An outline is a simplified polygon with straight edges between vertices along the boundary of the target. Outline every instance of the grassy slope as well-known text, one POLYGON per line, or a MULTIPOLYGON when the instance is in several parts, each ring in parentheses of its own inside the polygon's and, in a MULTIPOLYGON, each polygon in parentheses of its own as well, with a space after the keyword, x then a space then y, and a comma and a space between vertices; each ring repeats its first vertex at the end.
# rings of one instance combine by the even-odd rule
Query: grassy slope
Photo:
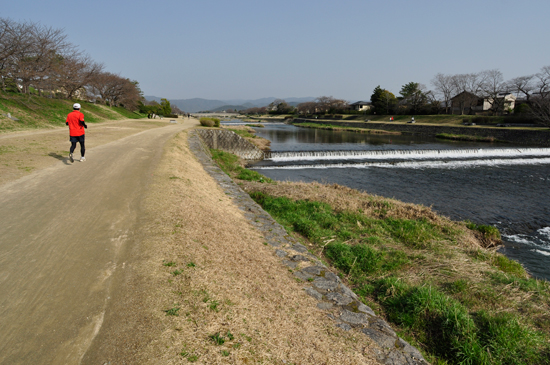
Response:
POLYGON ((227 173, 235 178, 248 181, 240 182, 256 201, 290 232, 299 235, 312 252, 323 259, 379 314, 394 324, 399 334, 423 350, 430 362, 436 364, 550 364, 550 284, 530 278, 522 267, 489 247, 500 238, 497 230, 491 227, 451 221, 434 213, 429 208, 374 196, 341 186, 298 183, 273 183, 253 170, 246 175, 241 167, 234 167, 238 159, 217 151, 213 155, 227 173))
MULTIPOLYGON (((73 101, 67 100, 46 98, 33 95, 28 95, 5 93, 0 92, 0 133, 3 132, 52 127, 63 126, 67 115, 72 109, 73 101), (3 115, 9 113, 20 121, 12 120, 3 115)), ((108 120, 133 119, 143 118, 144 116, 119 107, 109 107, 81 101, 78 102, 82 105, 82 112, 85 114, 86 122, 93 123, 108 120)))

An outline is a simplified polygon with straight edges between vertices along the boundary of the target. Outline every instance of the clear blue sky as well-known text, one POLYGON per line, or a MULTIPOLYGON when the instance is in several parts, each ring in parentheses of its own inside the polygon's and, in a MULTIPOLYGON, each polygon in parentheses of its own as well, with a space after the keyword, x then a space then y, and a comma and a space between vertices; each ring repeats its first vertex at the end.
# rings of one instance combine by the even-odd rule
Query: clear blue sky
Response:
POLYGON ((145 94, 176 99, 199 97, 210 99, 252 99, 266 97, 332 96, 350 101, 368 100, 377 84, 397 95, 402 85, 412 81, 422 83, 431 88, 430 81, 437 72, 449 74, 476 72, 488 69, 500 69, 506 79, 538 72, 541 67, 550 64, 549 30, 550 0, 466 0, 458 1, 436 0, 342 0, 338 1, 314 0, 273 1, 255 0, 155 0, 117 0, 71 1, 2 0, 0 16, 19 21, 28 20, 63 29, 71 42, 105 65, 107 70, 138 81, 145 94))

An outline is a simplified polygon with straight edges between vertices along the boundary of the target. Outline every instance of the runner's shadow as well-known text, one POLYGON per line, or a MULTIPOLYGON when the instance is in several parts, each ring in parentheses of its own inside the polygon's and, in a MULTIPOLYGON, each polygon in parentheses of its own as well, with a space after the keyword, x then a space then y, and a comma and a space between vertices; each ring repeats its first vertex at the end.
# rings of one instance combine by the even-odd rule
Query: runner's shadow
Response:
POLYGON ((57 154, 59 153, 50 152, 48 155, 51 157, 55 158, 63 162, 64 164, 69 165, 69 159, 67 157, 57 154))

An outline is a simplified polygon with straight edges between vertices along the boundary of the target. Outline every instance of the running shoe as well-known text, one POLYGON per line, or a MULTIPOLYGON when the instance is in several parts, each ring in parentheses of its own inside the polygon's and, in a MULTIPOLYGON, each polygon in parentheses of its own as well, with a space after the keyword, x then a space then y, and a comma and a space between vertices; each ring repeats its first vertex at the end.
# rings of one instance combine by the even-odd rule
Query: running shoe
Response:
POLYGON ((85 157, 80 157, 82 158, 78 161, 82 162, 86 161, 85 157))
POLYGON ((69 158, 72 164, 74 161, 73 155, 71 152, 69 155, 69 158))

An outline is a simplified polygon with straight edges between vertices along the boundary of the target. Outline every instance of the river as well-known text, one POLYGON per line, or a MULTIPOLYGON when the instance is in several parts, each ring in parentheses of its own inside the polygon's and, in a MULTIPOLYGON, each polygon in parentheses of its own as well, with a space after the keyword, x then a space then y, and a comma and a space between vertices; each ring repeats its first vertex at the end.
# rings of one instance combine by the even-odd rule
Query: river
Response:
POLYGON ((402 201, 430 206, 439 213, 456 220, 468 220, 480 224, 492 224, 500 229, 504 244, 499 250, 509 257, 520 262, 535 277, 550 281, 550 149, 533 146, 517 146, 509 144, 471 142, 457 142, 416 135, 373 135, 342 131, 332 131, 297 127, 290 125, 266 123, 264 128, 256 128, 257 135, 270 140, 272 153, 270 158, 256 164, 252 168, 273 179, 281 181, 317 181, 327 183, 336 183, 377 195, 396 198, 402 201))

